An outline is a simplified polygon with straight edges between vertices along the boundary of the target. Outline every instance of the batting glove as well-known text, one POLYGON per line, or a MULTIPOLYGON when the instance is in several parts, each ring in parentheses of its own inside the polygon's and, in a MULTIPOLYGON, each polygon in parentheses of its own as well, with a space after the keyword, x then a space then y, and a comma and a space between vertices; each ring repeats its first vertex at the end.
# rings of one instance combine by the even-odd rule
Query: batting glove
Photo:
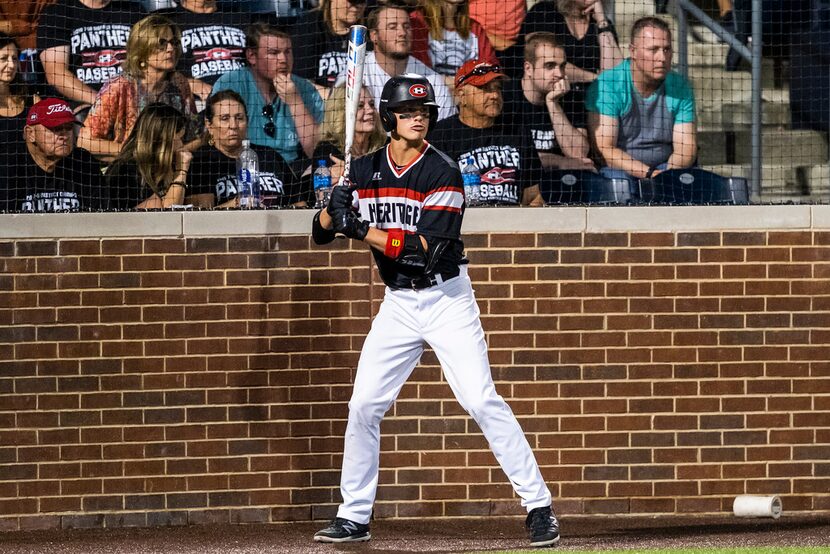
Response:
POLYGON ((339 185, 334 187, 333 187, 327 208, 327 212, 333 217, 337 211, 342 210, 350 211, 353 205, 353 194, 354 188, 349 186, 339 185))
POLYGON ((364 240, 368 232, 370 226, 368 222, 359 218, 355 213, 350 210, 338 209, 332 215, 333 227, 335 231, 351 239, 364 240))

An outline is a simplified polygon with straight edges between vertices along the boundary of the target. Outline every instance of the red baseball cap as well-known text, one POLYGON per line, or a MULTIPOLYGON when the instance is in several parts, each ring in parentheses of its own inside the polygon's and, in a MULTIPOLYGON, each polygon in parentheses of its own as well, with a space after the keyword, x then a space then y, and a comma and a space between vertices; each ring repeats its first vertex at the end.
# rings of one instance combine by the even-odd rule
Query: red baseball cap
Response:
POLYGON ((71 108, 67 102, 56 98, 46 98, 36 103, 29 109, 26 122, 26 126, 41 125, 51 129, 70 123, 75 123, 75 118, 71 108))
POLYGON ((455 88, 465 85, 470 84, 477 87, 483 86, 496 78, 507 78, 507 75, 502 72, 500 66, 481 60, 476 59, 467 61, 457 70, 455 78, 455 88))

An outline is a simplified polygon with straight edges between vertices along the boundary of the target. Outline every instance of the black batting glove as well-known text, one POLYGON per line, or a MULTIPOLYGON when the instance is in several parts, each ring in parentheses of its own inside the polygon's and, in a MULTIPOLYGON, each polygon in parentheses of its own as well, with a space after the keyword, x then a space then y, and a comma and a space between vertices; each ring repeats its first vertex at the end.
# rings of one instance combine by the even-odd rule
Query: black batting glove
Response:
POLYGON ((359 218, 352 210, 336 209, 332 217, 334 231, 352 239, 364 240, 368 232, 370 226, 368 222, 359 218))
POLYGON ((338 210, 351 210, 353 205, 353 194, 354 188, 350 186, 340 185, 333 187, 327 208, 327 213, 333 217, 338 210))

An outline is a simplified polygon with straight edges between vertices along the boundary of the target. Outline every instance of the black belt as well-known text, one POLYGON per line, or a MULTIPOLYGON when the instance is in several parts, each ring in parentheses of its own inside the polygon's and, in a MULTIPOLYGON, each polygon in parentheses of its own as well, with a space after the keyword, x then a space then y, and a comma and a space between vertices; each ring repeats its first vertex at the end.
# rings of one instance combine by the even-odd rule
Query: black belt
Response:
POLYGON ((457 270, 453 273, 431 273, 411 280, 411 289, 418 290, 429 288, 440 284, 459 275, 459 271, 457 270))

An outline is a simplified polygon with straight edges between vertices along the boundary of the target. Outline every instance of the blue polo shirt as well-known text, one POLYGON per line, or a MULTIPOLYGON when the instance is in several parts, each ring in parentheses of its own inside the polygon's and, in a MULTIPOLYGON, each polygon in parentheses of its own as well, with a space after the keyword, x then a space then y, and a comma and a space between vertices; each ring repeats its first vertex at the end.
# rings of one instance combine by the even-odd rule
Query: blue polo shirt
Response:
MULTIPOLYGON (((288 106, 277 97, 272 104, 275 129, 274 138, 265 133, 265 126, 271 120, 262 113, 266 102, 259 90, 250 69, 248 67, 226 73, 219 78, 214 85, 212 94, 225 90, 234 90, 245 100, 248 116, 248 138, 254 144, 265 146, 277 150, 286 161, 293 162, 303 153, 296 127, 288 106)), ((324 111, 324 103, 314 86, 308 81, 293 74, 291 77, 306 107, 316 122, 321 123, 324 111)))

